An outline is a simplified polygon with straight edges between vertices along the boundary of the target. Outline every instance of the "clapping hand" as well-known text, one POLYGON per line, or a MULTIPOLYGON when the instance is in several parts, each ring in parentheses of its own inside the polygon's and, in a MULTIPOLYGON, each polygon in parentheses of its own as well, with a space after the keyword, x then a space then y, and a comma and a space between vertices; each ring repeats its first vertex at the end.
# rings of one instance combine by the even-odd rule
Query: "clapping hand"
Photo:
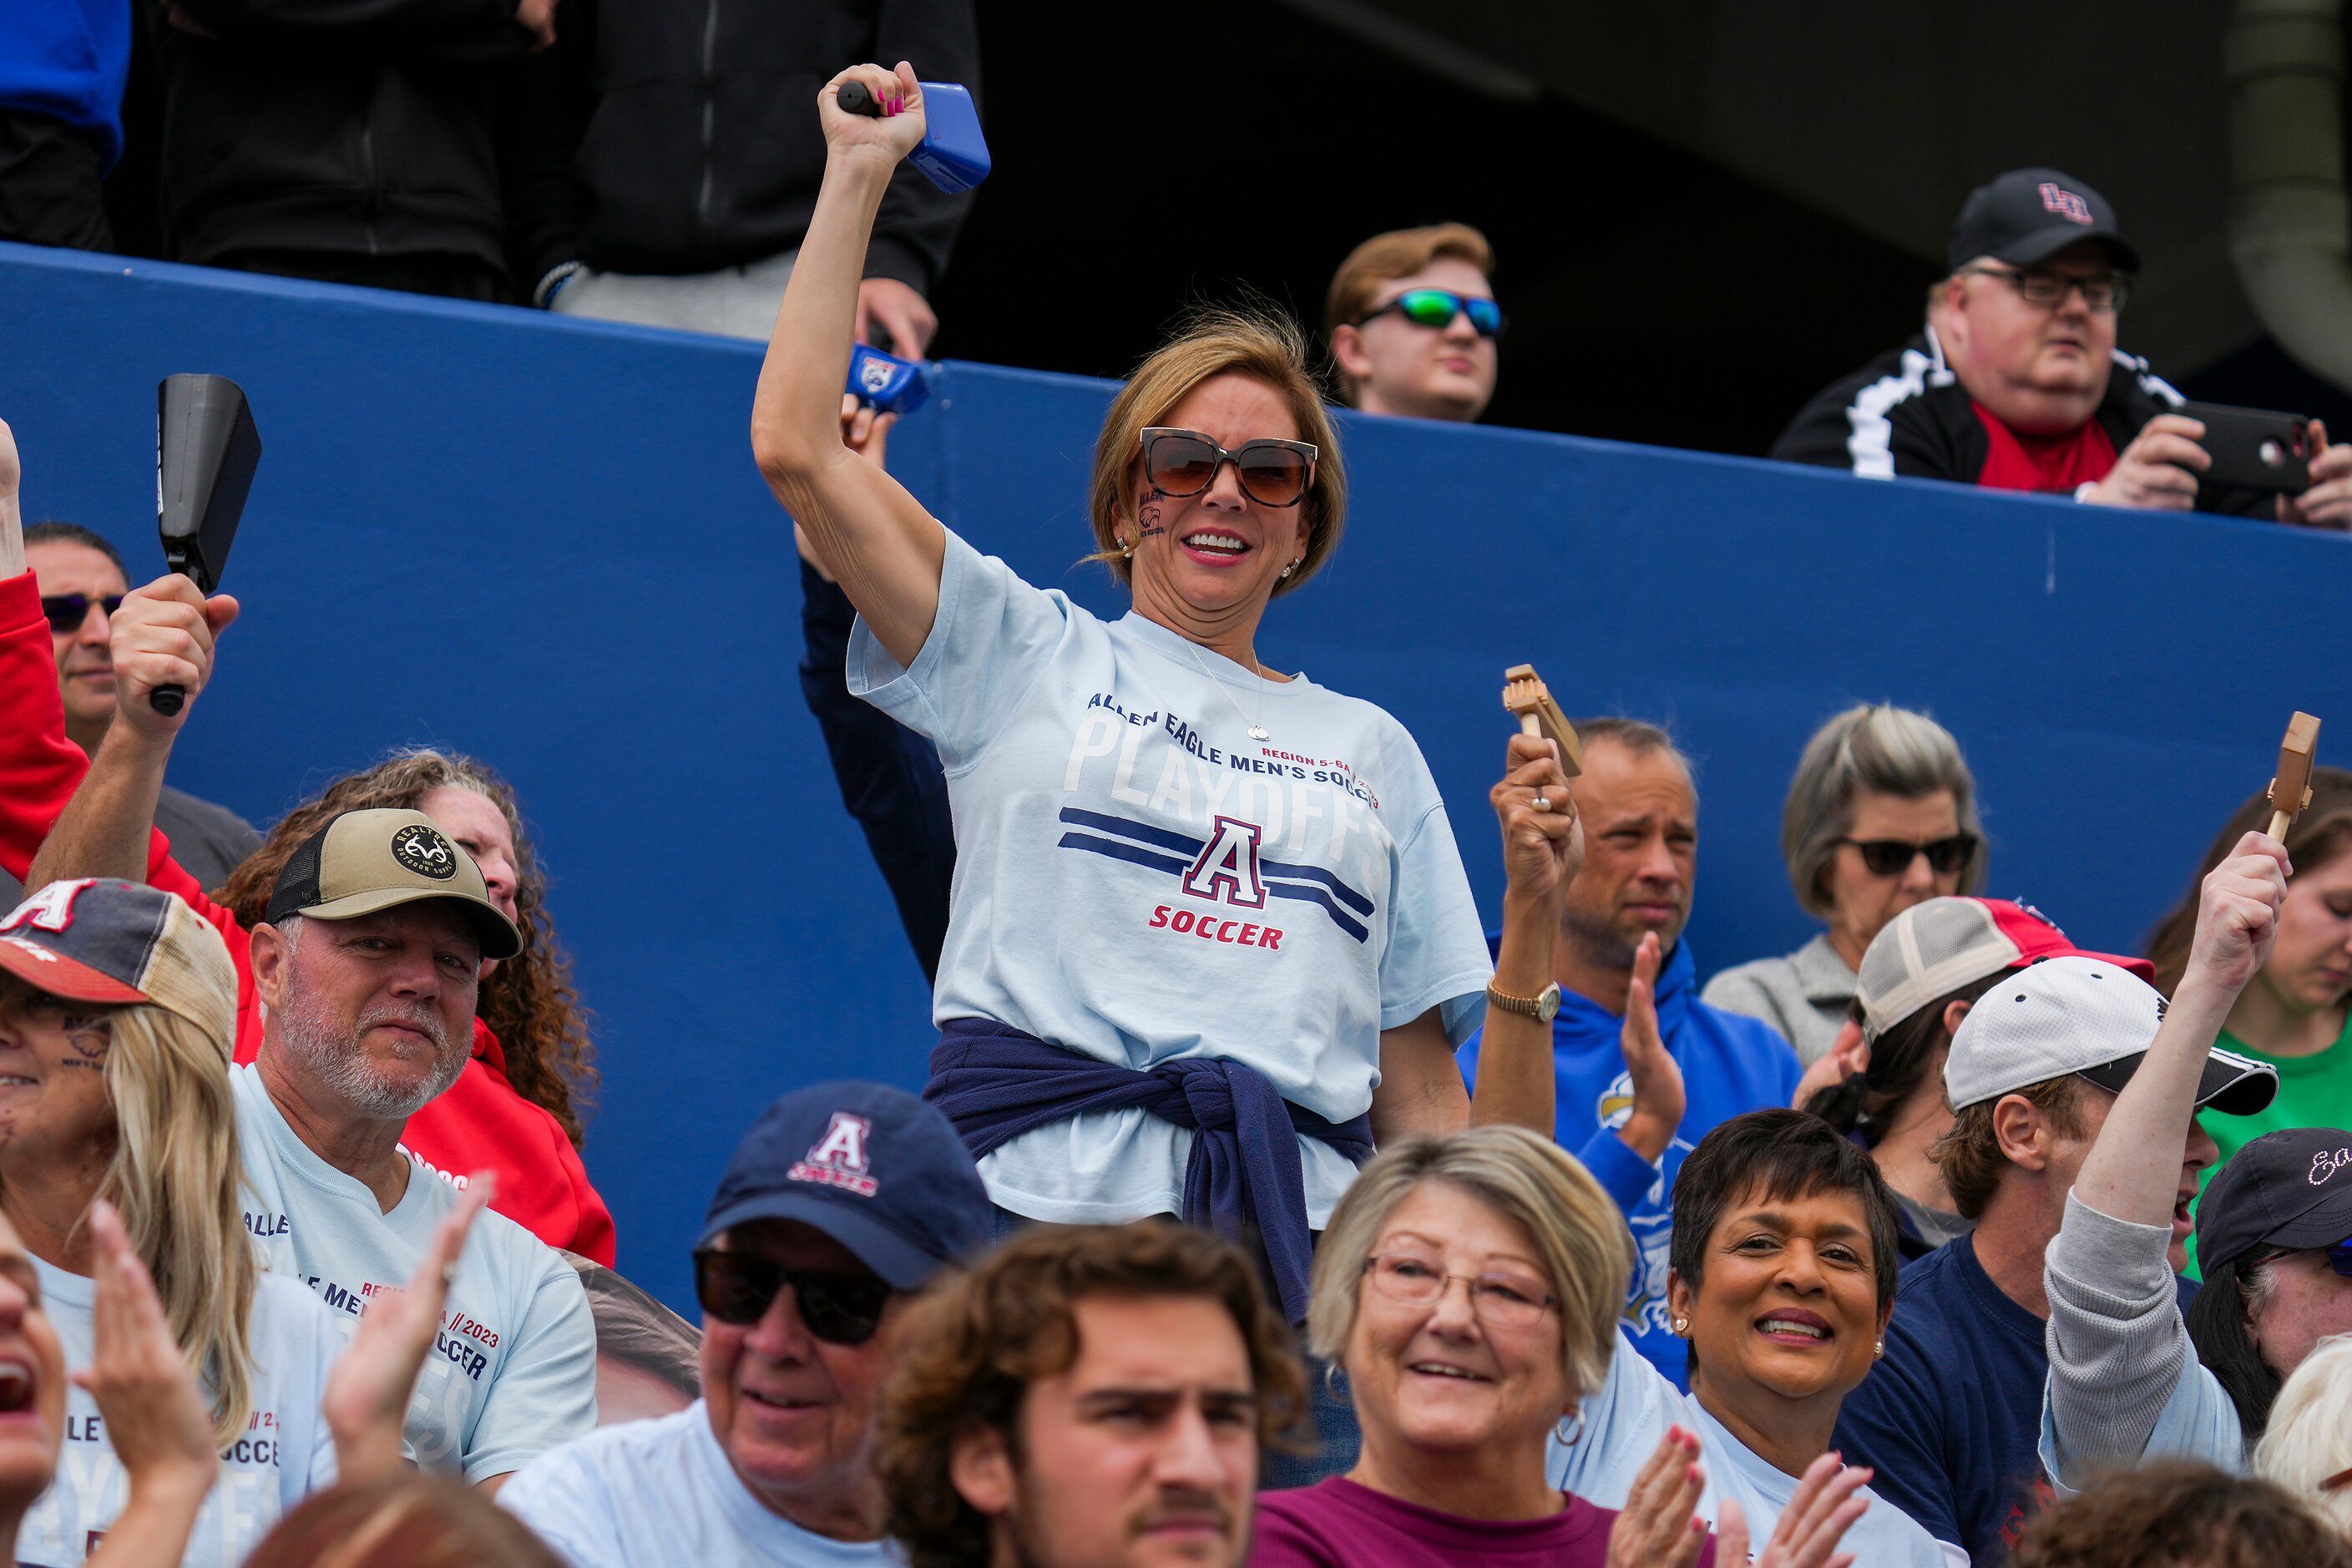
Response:
MULTIPOLYGON (((1706 1521, 1696 1512, 1705 1487, 1705 1472, 1696 1460, 1699 1446, 1696 1436, 1674 1425, 1639 1473, 1610 1533, 1606 1568, 1692 1568, 1707 1536, 1706 1521)), ((1719 1547, 1717 1561, 1726 1568, 1734 1568, 1734 1560, 1724 1557, 1719 1547)))
POLYGON ((1828 1051, 1805 1068, 1790 1101, 1792 1107, 1802 1110, 1817 1093, 1841 1084, 1855 1074, 1867 1070, 1871 1058, 1871 1046, 1864 1040, 1861 1024, 1849 1016, 1828 1051))
MULTIPOLYGON (((93 1204, 88 1221, 96 1262, 91 1363, 70 1376, 96 1402, 113 1454, 126 1473, 130 1495, 121 1517, 107 1534, 113 1562, 177 1561, 202 1501, 214 1484, 219 1467, 213 1420, 186 1357, 173 1336, 151 1274, 135 1252, 118 1212, 102 1199, 93 1204)), ((91 1562, 104 1563, 110 1555, 103 1550, 91 1562)))
POLYGON ((1621 1047, 1628 1070, 1633 1102, 1625 1125, 1617 1131, 1621 1140, 1644 1159, 1655 1163, 1672 1143, 1686 1108, 1685 1088, 1679 1067, 1664 1043, 1655 1008, 1654 985, 1662 963, 1662 947, 1656 932, 1646 933, 1636 951, 1621 1034, 1621 1047))
POLYGON ((455 1206, 439 1222, 425 1253, 404 1291, 381 1293, 373 1298, 352 1341, 335 1363, 320 1403, 336 1446, 340 1477, 347 1481, 389 1472, 403 1463, 402 1427, 412 1392, 445 1318, 449 1288, 472 1225, 496 1192, 495 1173, 485 1171, 472 1175, 455 1206))
MULTIPOLYGON (((1874 1472, 1864 1467, 1843 1467, 1840 1455, 1831 1452, 1818 1456, 1807 1468, 1760 1556, 1755 1559, 1756 1568, 1851 1568, 1856 1554, 1836 1552, 1847 1531, 1869 1508, 1871 1500, 1855 1495, 1874 1472)), ((1717 1562, 1727 1568, 1749 1563, 1749 1534, 1741 1504, 1727 1496, 1718 1507, 1717 1562)))

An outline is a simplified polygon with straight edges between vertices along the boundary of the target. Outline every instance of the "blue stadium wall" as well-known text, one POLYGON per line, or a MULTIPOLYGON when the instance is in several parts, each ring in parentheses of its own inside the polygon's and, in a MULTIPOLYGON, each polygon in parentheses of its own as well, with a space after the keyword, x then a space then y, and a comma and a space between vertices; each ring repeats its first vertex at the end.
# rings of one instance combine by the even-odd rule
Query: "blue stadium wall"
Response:
MULTIPOLYGON (((152 529, 154 386, 173 371, 222 372, 247 388, 267 448, 226 584, 246 605, 173 778, 261 822, 396 742, 433 742, 489 758, 520 787, 551 885, 551 908, 597 1016, 603 1082, 586 1157, 619 1222, 622 1269, 688 1308, 688 1248, 725 1154, 760 1104, 796 1084, 851 1075, 918 1085, 929 1039, 927 993, 860 837, 845 816, 796 683, 799 594, 788 526, 751 464, 745 429, 760 354, 754 345, 356 290, 0 245, 0 405, 24 451, 26 517, 74 519, 112 536, 140 570, 161 563, 152 529)), ((1498 839, 1485 798, 1509 730, 1496 700, 1504 666, 1534 661, 1572 713, 1622 712, 1666 721, 1699 762, 1703 834, 1692 941, 1703 973, 1805 940, 1777 852, 1781 796, 1805 736, 1833 710, 1881 698, 1930 710, 1963 739, 1981 785, 1995 894, 2030 899, 2086 944, 2133 951, 2226 812, 2266 781, 2290 710, 2320 712, 2352 744, 2352 677, 2342 649, 2352 540, 2222 520, 2116 511, 1522 432, 1349 418, 1343 425, 1354 502, 1343 549, 1320 580, 1276 608, 1259 647, 1268 661, 1384 704, 1417 735, 1445 793, 1473 881, 1491 919, 1499 889, 1498 839)), ((1086 553, 1085 477, 1108 384, 953 363, 939 396, 893 437, 892 466, 941 518, 1028 576, 1108 613, 1118 598, 1086 553)), ((1111 931, 1092 962, 1147 963, 1149 952, 1111 931)))

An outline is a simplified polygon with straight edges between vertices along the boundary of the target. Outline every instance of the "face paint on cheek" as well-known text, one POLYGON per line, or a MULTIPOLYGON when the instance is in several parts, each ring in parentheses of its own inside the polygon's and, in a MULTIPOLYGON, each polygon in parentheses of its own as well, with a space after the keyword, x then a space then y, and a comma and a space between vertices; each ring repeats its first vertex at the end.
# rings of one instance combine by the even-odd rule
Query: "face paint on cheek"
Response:
POLYGON ((102 1071, 110 1046, 110 1020, 103 1016, 68 1016, 63 1019, 68 1047, 73 1054, 61 1059, 61 1066, 102 1071))
POLYGON ((1140 526, 1140 537, 1148 538, 1165 533, 1161 521, 1161 509, 1158 503, 1166 498, 1164 492, 1155 487, 1139 510, 1139 522, 1140 526))

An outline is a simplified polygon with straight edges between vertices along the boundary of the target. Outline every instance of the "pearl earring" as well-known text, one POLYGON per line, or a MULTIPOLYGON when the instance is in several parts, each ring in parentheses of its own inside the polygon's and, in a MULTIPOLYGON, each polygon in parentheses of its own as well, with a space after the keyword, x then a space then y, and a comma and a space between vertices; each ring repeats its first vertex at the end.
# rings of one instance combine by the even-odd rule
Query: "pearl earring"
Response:
POLYGON ((1291 577, 1298 563, 1297 560, 1285 566, 1280 574, 1281 577, 1286 579, 1291 577))
POLYGON ((1686 1335, 1689 1325, 1689 1319, 1677 1317, 1673 1323, 1673 1331, 1678 1337, 1686 1335))
POLYGON ((1875 1358, 1883 1358, 1885 1353, 1885 1342, 1883 1338, 1875 1341, 1874 1353, 1875 1358))
POLYGON ((1119 553, 1123 559, 1131 559, 1132 553, 1132 546, 1122 535, 1119 540, 1119 553))

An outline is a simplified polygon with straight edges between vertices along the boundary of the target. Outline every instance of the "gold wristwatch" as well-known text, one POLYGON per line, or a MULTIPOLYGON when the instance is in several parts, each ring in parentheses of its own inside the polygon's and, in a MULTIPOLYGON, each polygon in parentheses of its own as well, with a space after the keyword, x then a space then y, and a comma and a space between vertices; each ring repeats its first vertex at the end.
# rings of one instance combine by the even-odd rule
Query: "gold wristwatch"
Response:
POLYGON ((1532 1017, 1548 1024, 1553 1020, 1560 1005, 1560 990, 1556 983, 1549 984, 1533 999, 1516 996, 1499 991, 1490 980, 1485 990, 1489 1003, 1506 1010, 1532 1017))

